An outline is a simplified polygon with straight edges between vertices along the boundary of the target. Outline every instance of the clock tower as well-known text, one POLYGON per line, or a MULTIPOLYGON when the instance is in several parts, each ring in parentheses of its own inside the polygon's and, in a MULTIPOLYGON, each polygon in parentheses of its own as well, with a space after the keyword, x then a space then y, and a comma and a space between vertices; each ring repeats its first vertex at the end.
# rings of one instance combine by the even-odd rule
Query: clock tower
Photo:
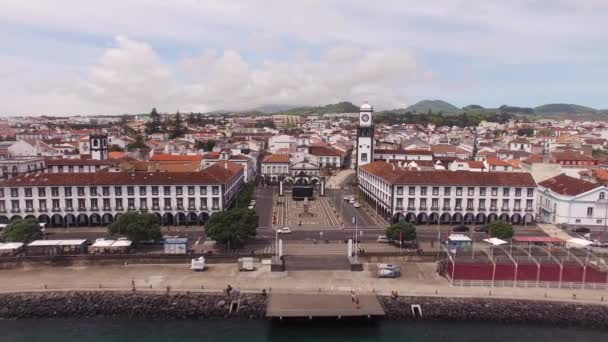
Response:
POLYGON ((374 138, 373 113, 373 107, 366 101, 360 106, 359 125, 357 132, 357 167, 373 162, 374 138))

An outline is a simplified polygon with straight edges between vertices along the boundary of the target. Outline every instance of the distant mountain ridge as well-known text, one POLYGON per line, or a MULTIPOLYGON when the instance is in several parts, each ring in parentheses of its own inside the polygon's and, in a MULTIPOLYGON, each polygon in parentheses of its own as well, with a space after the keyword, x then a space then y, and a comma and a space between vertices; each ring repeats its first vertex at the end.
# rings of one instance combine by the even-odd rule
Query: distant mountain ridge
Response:
POLYGON ((452 113, 459 112, 461 109, 447 102, 440 100, 422 100, 413 105, 409 106, 404 110, 419 113, 426 113, 430 111, 434 113, 442 112, 445 113, 452 113))
POLYGON ((598 112, 596 109, 579 105, 573 104, 554 103, 550 104, 546 104, 534 108, 534 112, 537 114, 560 114, 564 113, 571 114, 590 114, 598 112))

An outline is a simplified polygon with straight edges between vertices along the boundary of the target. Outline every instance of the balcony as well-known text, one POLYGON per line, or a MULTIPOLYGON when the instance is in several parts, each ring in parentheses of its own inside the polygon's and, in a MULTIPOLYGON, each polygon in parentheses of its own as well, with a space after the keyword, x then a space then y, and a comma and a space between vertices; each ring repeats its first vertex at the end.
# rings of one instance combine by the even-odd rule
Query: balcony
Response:
POLYGON ((92 206, 91 209, 91 211, 99 211, 99 207, 97 206, 92 206))
POLYGON ((427 207, 426 206, 423 206, 419 207, 419 210, 427 210, 427 207))
POLYGON ((208 210, 208 207, 206 206, 202 206, 201 205, 200 210, 208 210))
POLYGON ((25 212, 34 212, 34 208, 33 207, 29 207, 25 209, 25 212))
POLYGON ((220 210, 219 206, 214 206, 213 208, 212 206, 212 210, 220 210))
POLYGON ((103 211, 111 211, 111 207, 109 206, 104 206, 103 209, 103 211))
POLYGON ((517 207, 513 209, 513 211, 520 212, 522 211, 521 207, 517 207))
POLYGON ((60 212, 61 210, 61 208, 57 207, 53 207, 52 210, 52 212, 60 212))
POLYGON ((189 205, 188 210, 192 211, 196 210, 195 207, 196 206, 190 206, 189 205))
POLYGON ((7 212, 5 208, 1 208, 0 211, 0 213, 6 213, 7 212))
POLYGON ((83 211, 87 211, 86 207, 78 207, 78 211, 85 212, 83 211))
POLYGON ((413 206, 408 206, 407 210, 411 211, 415 210, 415 207, 413 206))
POLYGON ((172 208, 169 204, 169 206, 165 205, 164 208, 164 210, 172 210, 172 208))
POLYGON ((146 207, 140 207, 140 209, 139 210, 143 212, 147 212, 148 210, 148 208, 146 207))
POLYGON ((128 209, 128 211, 136 211, 136 208, 133 206, 129 206, 128 209))
POLYGON ((11 213, 19 213, 20 211, 20 209, 18 208, 12 208, 11 211, 11 213))
POLYGON ((70 211, 74 211, 75 210, 71 207, 66 207, 65 209, 66 213, 68 211, 72 212, 70 211))
POLYGON ((502 206, 501 211, 509 211, 509 208, 507 207, 503 207, 502 206))
POLYGON ((183 205, 179 205, 175 208, 178 210, 184 210, 184 206, 183 205))
POLYGON ((116 206, 115 210, 118 211, 122 211, 125 209, 121 206, 116 206))
POLYGON ((48 208, 46 207, 42 207, 37 210, 40 212, 48 212, 48 208))
POLYGON ((160 206, 154 206, 153 205, 152 210, 160 210, 160 206))
POLYGON ((432 212, 433 211, 435 211, 439 210, 439 207, 431 207, 432 212))
POLYGON ((447 206, 442 207, 442 210, 447 210, 447 211, 451 210, 451 207, 447 206))
POLYGON ((524 210, 527 212, 532 212, 533 210, 533 208, 532 207, 528 207, 524 210))
POLYGON ((466 211, 474 211, 475 210, 474 207, 468 207, 467 206, 466 211))
POLYGON ((493 211, 498 211, 497 208, 498 207, 492 207, 488 210, 493 211))
POLYGON ((462 207, 455 207, 454 210, 457 211, 462 211, 462 207))

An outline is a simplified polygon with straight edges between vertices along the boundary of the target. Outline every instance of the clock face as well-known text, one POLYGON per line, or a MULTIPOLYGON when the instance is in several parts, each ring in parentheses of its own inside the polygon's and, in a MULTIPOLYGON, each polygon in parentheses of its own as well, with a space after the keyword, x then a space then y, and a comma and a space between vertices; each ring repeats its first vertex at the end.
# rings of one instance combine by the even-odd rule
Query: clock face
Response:
POLYGON ((362 114, 361 120, 364 122, 368 122, 370 118, 368 114, 364 114, 363 116, 362 114))

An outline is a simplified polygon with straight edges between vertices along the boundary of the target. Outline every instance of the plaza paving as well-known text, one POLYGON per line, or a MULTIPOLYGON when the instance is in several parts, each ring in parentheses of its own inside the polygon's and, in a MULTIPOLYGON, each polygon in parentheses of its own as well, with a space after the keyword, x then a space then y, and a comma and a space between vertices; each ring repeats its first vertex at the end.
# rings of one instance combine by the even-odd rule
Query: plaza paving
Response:
POLYGON ((282 226, 287 226, 294 230, 317 230, 321 229, 325 230, 340 229, 340 222, 329 203, 327 198, 323 197, 317 197, 307 202, 292 200, 290 192, 286 192, 284 197, 277 197, 275 204, 277 200, 282 204, 277 205, 279 216, 279 220, 282 226), (304 206, 308 204, 308 214, 304 214, 304 206))
POLYGON ((133 280, 138 291, 165 291, 168 286, 174 291, 205 291, 214 292, 223 290, 228 284, 245 292, 258 292, 262 290, 284 293, 347 293, 354 290, 361 294, 370 294, 375 293, 387 295, 396 290, 401 295, 428 296, 475 297, 572 301, 608 304, 608 292, 597 290, 583 290, 524 288, 450 287, 448 281, 435 274, 435 263, 401 263, 403 276, 397 279, 379 279, 375 277, 375 264, 366 264, 364 272, 336 271, 318 271, 270 272, 269 266, 259 264, 257 270, 252 272, 238 272, 236 264, 211 264, 206 272, 192 272, 187 264, 167 265, 84 266, 78 267, 61 267, 39 266, 8 270, 0 270, 0 292, 11 292, 62 290, 101 290, 118 290, 131 290, 133 280), (601 300, 606 295, 606 301, 601 300))

